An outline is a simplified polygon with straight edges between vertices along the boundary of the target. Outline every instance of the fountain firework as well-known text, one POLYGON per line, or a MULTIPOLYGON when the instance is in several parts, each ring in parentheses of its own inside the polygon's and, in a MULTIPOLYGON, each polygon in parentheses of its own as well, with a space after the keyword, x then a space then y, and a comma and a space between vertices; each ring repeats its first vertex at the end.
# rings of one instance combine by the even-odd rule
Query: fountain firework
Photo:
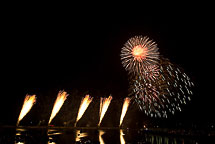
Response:
POLYGON ((48 124, 50 124, 52 120, 56 115, 59 111, 62 106, 68 95, 67 92, 63 91, 59 91, 57 98, 54 104, 50 118, 48 124))
POLYGON ((107 97, 109 98, 102 98, 101 96, 100 103, 100 110, 99 114, 100 118, 98 126, 100 126, 102 120, 107 110, 112 99, 112 96, 107 97))
POLYGON ((86 95, 82 100, 79 108, 78 115, 75 123, 75 127, 77 123, 83 115, 86 110, 91 102, 92 102, 93 98, 94 97, 90 97, 89 95, 86 95))
POLYGON ((30 110, 32 107, 36 102, 36 95, 29 95, 27 94, 24 100, 24 102, 20 113, 17 123, 17 127, 19 124, 19 123, 23 118, 30 110))
POLYGON ((119 125, 120 127, 122 123, 128 108, 130 101, 130 97, 129 99, 128 97, 124 99, 124 101, 121 115, 120 120, 120 125, 119 125))

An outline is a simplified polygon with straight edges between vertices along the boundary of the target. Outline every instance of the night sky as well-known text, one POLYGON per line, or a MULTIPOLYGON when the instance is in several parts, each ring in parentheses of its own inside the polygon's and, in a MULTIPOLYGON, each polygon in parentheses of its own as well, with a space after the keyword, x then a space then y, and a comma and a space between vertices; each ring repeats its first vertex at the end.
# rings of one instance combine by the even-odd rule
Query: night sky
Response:
POLYGON ((50 95, 50 102, 53 102, 59 90, 64 90, 70 93, 74 90, 79 91, 81 97, 88 93, 92 96, 98 97, 112 95, 114 99, 121 99, 127 96, 128 90, 128 84, 127 73, 122 66, 120 58, 120 52, 123 45, 130 37, 137 35, 149 36, 152 39, 157 42, 161 54, 165 57, 169 58, 171 62, 175 63, 184 68, 185 72, 191 77, 194 82, 195 86, 194 94, 190 103, 184 108, 183 112, 177 114, 173 119, 179 119, 200 122, 198 123, 214 122, 214 92, 213 88, 214 84, 213 55, 212 57, 213 44, 211 23, 209 18, 206 18, 204 14, 200 15, 200 12, 191 10, 182 13, 160 12, 153 14, 150 12, 137 12, 138 15, 123 13, 115 15, 105 14, 100 15, 99 11, 80 14, 73 13, 66 16, 48 13, 46 14, 34 14, 30 15, 25 12, 21 14, 13 13, 6 17, 1 28, 1 84, 1 115, 0 124, 14 124, 18 116, 24 97, 27 93, 41 96, 50 95))

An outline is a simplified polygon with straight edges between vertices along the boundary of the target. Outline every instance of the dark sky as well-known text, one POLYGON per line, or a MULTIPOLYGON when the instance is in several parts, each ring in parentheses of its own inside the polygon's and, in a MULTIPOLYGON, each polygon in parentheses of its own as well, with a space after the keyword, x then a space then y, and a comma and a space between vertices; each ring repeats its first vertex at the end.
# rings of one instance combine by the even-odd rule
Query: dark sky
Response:
POLYGON ((99 93, 105 96, 112 94, 114 98, 126 97, 128 84, 127 74, 121 64, 120 57, 120 51, 124 43, 131 37, 137 35, 149 36, 152 39, 157 42, 161 54, 168 58, 173 62, 184 68, 190 77, 192 77, 196 85, 196 92, 194 93, 193 100, 184 112, 179 116, 183 117, 190 116, 196 119, 213 121, 214 106, 213 108, 214 99, 213 86, 214 80, 212 59, 211 55, 213 49, 212 28, 210 19, 207 14, 203 14, 196 9, 175 13, 171 11, 163 12, 156 11, 155 13, 138 11, 138 15, 120 12, 122 14, 99 14, 99 11, 93 12, 87 12, 79 14, 74 13, 66 16, 55 13, 39 14, 35 13, 31 15, 26 12, 20 14, 13 13, 6 17, 1 28, 2 33, 1 44, 1 82, 3 86, 1 89, 1 112, 5 115, 6 119, 15 118, 17 114, 17 109, 21 107, 25 93, 43 95, 50 93, 56 95, 59 90, 71 91, 75 89, 84 93, 88 92, 93 96, 99 93))

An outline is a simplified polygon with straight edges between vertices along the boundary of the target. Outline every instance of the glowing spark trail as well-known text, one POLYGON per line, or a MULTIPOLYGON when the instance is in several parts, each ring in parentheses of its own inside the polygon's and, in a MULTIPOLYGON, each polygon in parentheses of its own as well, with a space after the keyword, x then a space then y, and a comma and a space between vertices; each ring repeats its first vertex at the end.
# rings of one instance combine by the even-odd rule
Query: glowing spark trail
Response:
POLYGON ((50 124, 53 119, 59 111, 62 106, 68 95, 67 92, 63 91, 59 91, 57 98, 54 104, 54 106, 52 110, 52 111, 48 124, 50 124))
POLYGON ((19 123, 23 118, 30 110, 32 107, 36 102, 36 95, 26 95, 25 100, 24 98, 24 102, 20 113, 17 123, 17 127, 19 124, 19 123))
POLYGON ((120 125, 119 125, 120 127, 122 123, 125 115, 127 111, 130 101, 130 97, 129 99, 128 97, 124 99, 124 101, 121 115, 120 120, 120 125))
POLYGON ((76 127, 76 124, 80 119, 83 115, 86 110, 91 102, 92 102, 93 98, 88 95, 87 95, 82 99, 79 109, 78 114, 75 125, 76 127))
POLYGON ((101 96, 100 103, 100 114, 99 112, 100 118, 98 126, 100 126, 100 124, 107 110, 112 99, 112 96, 107 97, 109 98, 102 98, 101 96))

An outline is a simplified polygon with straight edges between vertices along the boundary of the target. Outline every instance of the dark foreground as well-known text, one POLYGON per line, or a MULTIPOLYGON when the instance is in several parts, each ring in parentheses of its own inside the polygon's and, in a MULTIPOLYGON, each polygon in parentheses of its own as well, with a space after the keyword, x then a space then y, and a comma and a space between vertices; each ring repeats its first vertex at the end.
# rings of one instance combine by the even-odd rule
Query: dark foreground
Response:
POLYGON ((123 143, 138 144, 210 144, 215 143, 215 137, 214 132, 194 131, 196 132, 190 131, 180 130, 158 129, 130 129, 108 128, 98 128, 94 127, 88 128, 74 128, 52 127, 13 127, 5 126, 0 128, 0 144, 8 144, 12 143, 27 144, 73 144, 75 143, 80 144, 84 143, 85 144, 97 144, 101 143, 110 144, 125 144, 123 143))

